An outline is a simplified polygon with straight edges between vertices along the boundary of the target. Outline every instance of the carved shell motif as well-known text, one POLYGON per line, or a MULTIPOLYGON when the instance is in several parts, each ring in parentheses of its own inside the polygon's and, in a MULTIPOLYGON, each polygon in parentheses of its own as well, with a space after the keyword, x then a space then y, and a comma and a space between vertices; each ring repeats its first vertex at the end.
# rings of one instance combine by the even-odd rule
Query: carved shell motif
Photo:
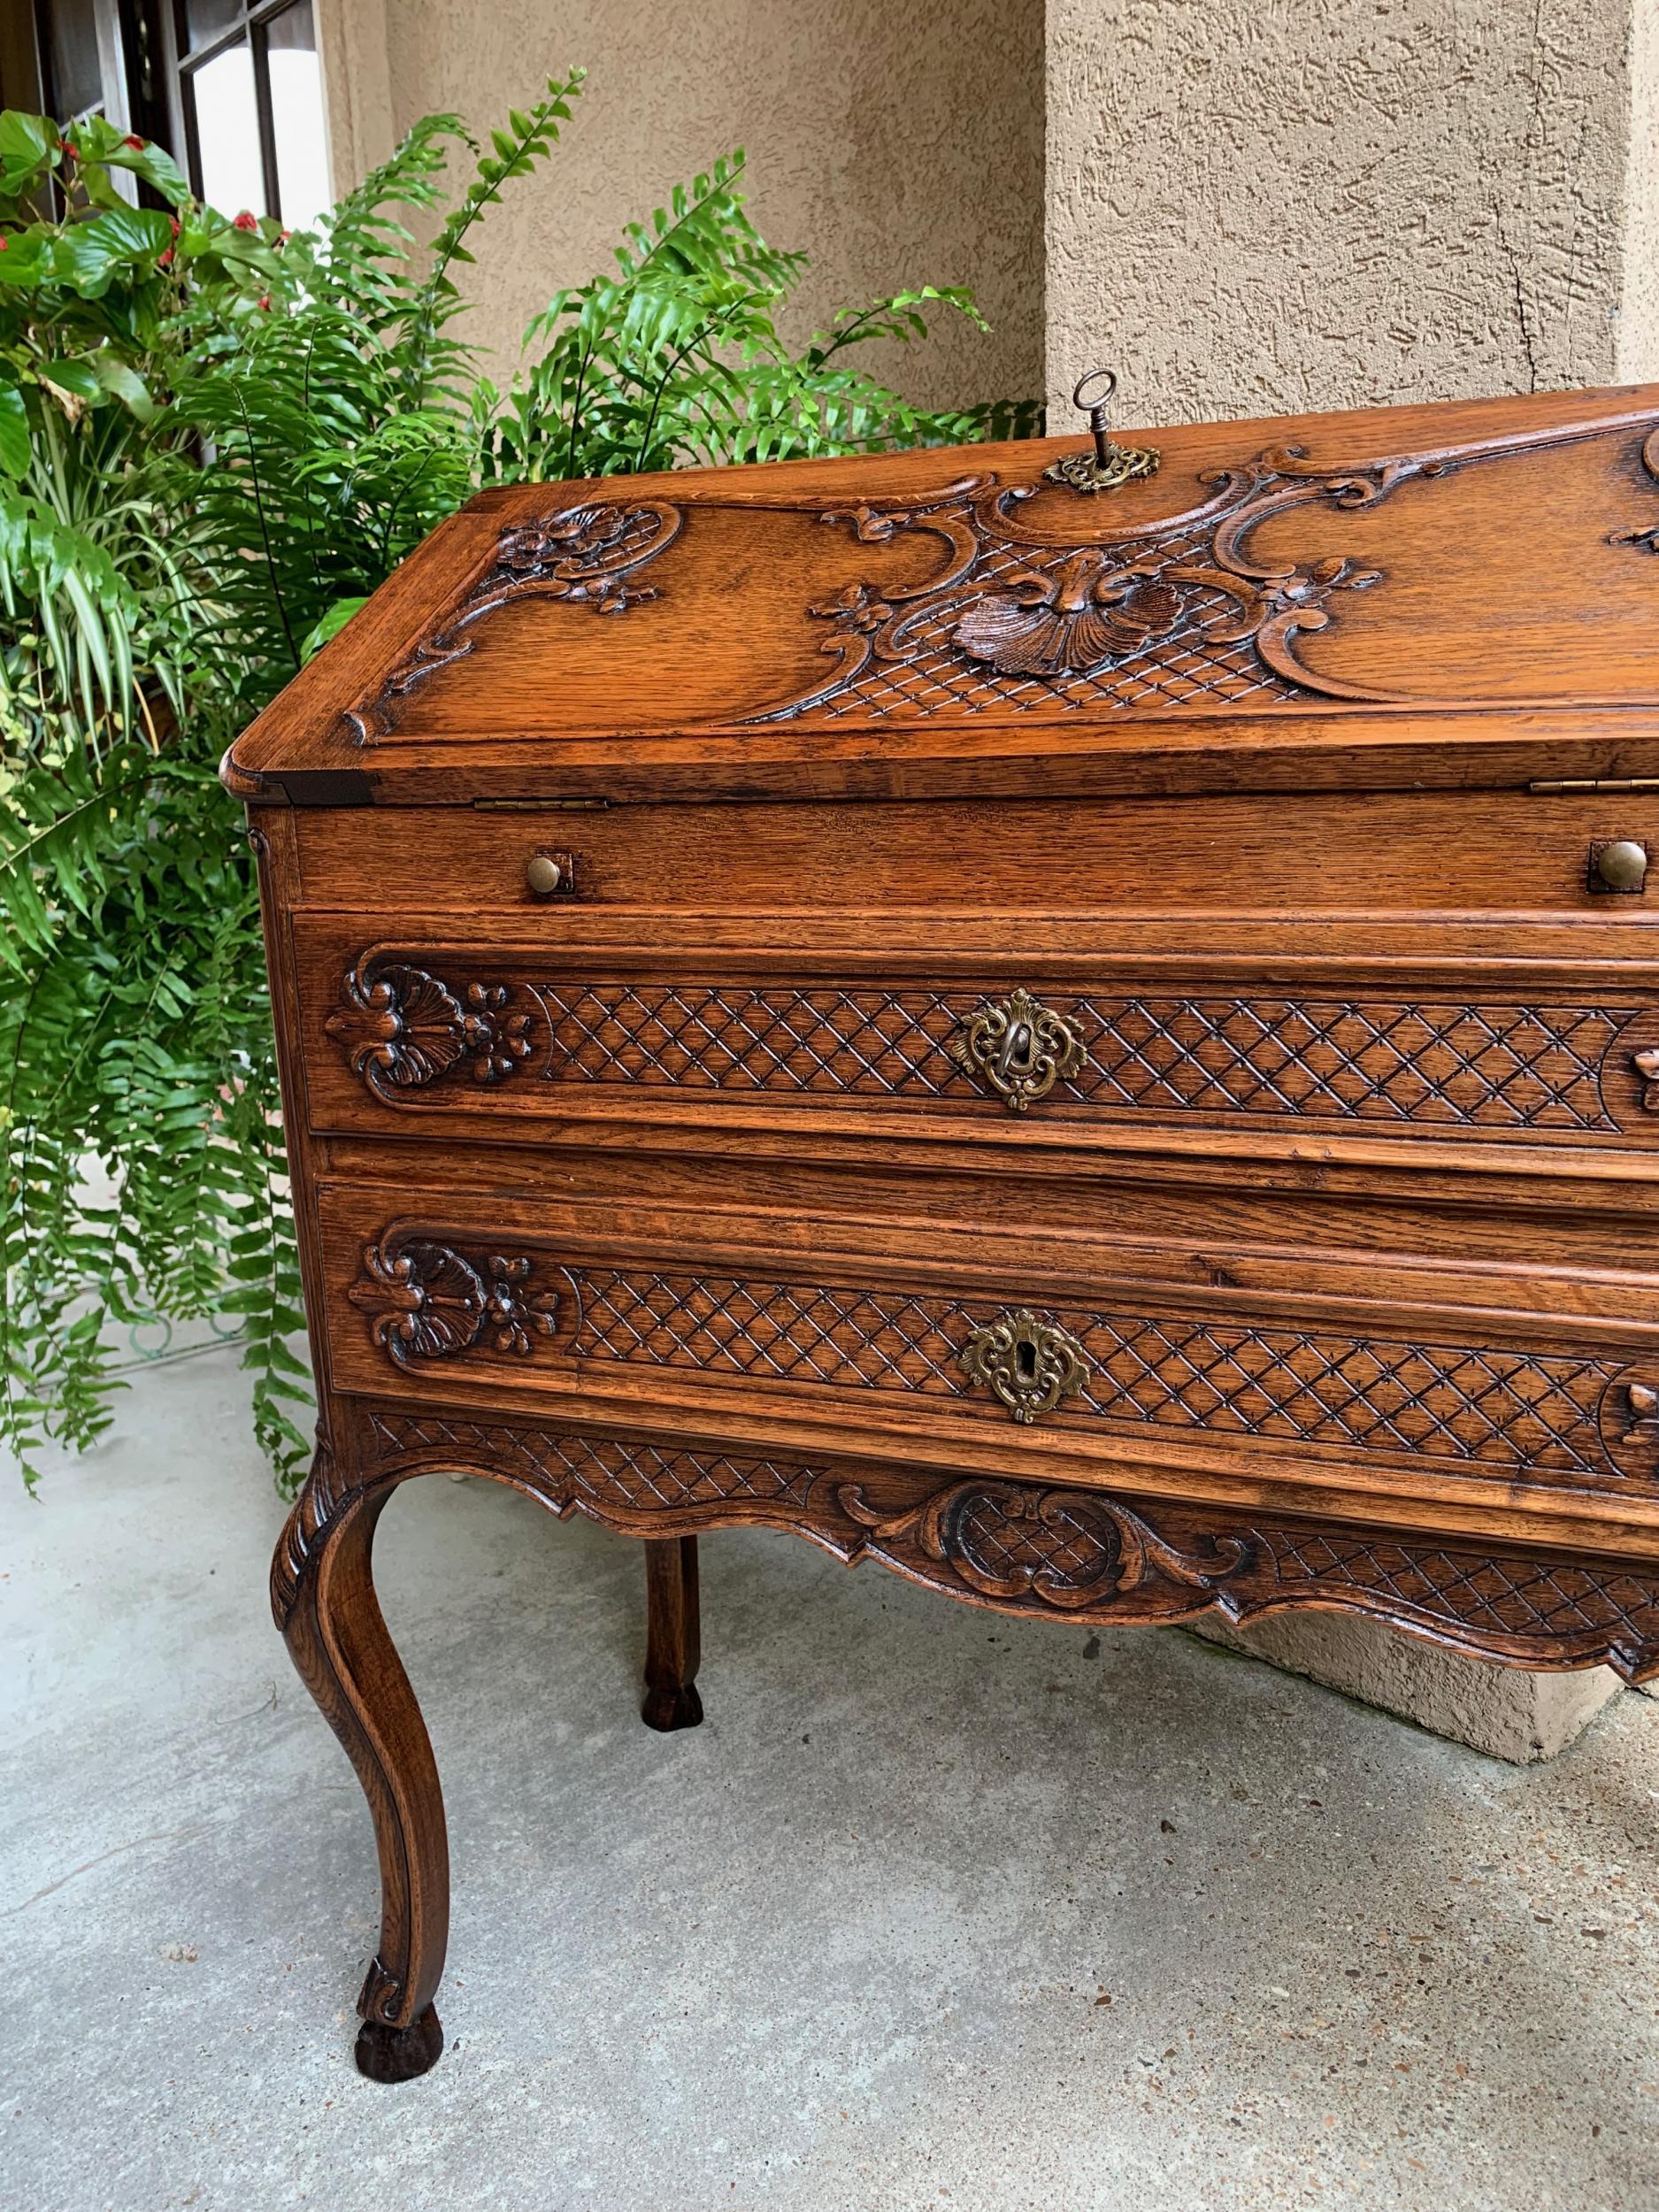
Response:
POLYGON ((362 961, 345 978, 342 1005, 325 1023, 326 1033, 346 1049, 352 1071, 380 1095, 432 1084, 465 1058, 474 1080, 488 1084, 505 1077, 529 1053, 528 1015, 509 1012, 507 987, 472 982, 464 986, 461 998, 447 983, 418 967, 401 964, 377 970, 362 961))
POLYGON ((530 1261, 526 1256, 490 1256, 478 1266, 452 1248, 436 1241, 419 1240, 398 1245, 371 1243, 363 1251, 363 1271, 347 1294, 369 1318, 372 1341, 401 1367, 465 1353, 488 1334, 495 1350, 526 1356, 532 1348, 533 1332, 551 1335, 557 1328, 557 1301, 553 1294, 529 1291, 530 1261))
POLYGON ((1173 628, 1182 614, 1180 593, 1135 567, 1110 570, 1104 555, 1079 549, 1050 572, 1033 568, 1018 572, 1007 580, 1005 590, 977 598, 965 609, 954 632, 954 641, 972 657, 987 663, 1002 674, 1053 677, 1092 672, 1127 656, 1173 628))

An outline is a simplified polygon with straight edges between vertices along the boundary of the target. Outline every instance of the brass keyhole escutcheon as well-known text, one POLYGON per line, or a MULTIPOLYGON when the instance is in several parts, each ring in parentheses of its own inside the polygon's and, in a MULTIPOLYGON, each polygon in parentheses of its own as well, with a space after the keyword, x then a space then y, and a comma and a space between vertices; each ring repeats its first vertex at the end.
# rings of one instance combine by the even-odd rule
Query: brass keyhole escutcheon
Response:
POLYGON ((1094 450, 1065 455, 1045 469, 1043 480, 1089 495, 1113 490, 1132 480, 1156 473, 1162 459, 1158 449, 1129 447, 1118 444, 1110 435, 1108 405, 1118 383, 1114 371, 1102 369, 1087 372, 1079 381, 1073 392, 1073 405, 1087 415, 1094 450))
POLYGON ((1010 1111, 1023 1112, 1053 1088, 1056 1081, 1077 1074, 1087 1063, 1087 1054, 1080 1035, 1071 1022, 1019 987, 1001 1001, 987 1002, 961 1021, 945 1046, 946 1053, 960 1069, 990 1087, 1010 1111))
POLYGON ((1078 1340, 1059 1325, 1042 1321, 1028 1310, 1019 1309, 974 1328, 959 1355, 959 1364, 972 1381, 986 1384, 1020 1425, 1029 1425, 1056 1410, 1064 1398, 1079 1392, 1089 1371, 1088 1358, 1078 1340))

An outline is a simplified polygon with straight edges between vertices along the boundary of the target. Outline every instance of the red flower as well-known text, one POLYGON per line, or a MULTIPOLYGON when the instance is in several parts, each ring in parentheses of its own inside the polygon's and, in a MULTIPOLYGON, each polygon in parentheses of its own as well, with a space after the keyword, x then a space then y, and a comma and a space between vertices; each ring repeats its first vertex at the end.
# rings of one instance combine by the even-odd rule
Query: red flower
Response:
POLYGON ((158 268, 166 268, 173 264, 174 257, 174 249, 170 245, 158 257, 157 264, 158 268))
POLYGON ((71 159, 78 158, 76 149, 65 140, 59 138, 57 142, 58 150, 66 157, 71 159))
POLYGON ((234 227, 245 232, 255 232, 257 227, 257 219, 250 211, 243 210, 234 219, 234 227))
POLYGON ((0 251, 9 250, 9 240, 0 234, 0 251))
POLYGON ((129 134, 123 138, 122 144, 127 148, 135 150, 142 150, 145 143, 144 140, 139 135, 129 134))
POLYGON ((267 294, 260 296, 257 303, 257 307, 262 311, 270 311, 272 303, 269 294, 267 294))
POLYGON ((170 216, 168 219, 173 237, 176 240, 180 233, 180 226, 178 218, 170 216))

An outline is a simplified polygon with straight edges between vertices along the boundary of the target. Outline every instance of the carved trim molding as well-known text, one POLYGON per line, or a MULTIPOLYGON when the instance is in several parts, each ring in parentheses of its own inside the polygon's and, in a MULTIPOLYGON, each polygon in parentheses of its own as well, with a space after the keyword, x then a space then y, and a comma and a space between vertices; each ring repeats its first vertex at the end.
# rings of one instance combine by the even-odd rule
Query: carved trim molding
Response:
POLYGON ((656 588, 631 582, 634 573, 659 555, 677 537, 683 518, 680 509, 663 501, 580 503, 503 530, 488 563, 429 634, 391 671, 373 697, 346 714, 360 740, 367 741, 390 734, 403 701, 430 677, 474 649, 476 625, 497 610, 529 596, 584 603, 599 614, 614 615, 657 595, 656 588))
POLYGON ((1079 543, 1025 521, 1019 511, 1041 488, 981 476, 936 494, 823 511, 819 519, 873 544, 914 530, 942 540, 945 565, 920 584, 888 587, 862 580, 807 611, 831 627, 821 649, 838 664, 828 680, 746 718, 754 724, 789 719, 808 712, 916 715, 1002 708, 1263 703, 1303 693, 1365 703, 1394 697, 1310 672, 1294 653, 1297 634, 1326 627, 1332 595, 1374 585, 1379 574, 1339 557, 1289 566, 1252 562, 1246 541, 1267 517, 1319 501, 1347 510, 1377 503, 1401 483, 1440 470, 1438 457, 1399 457, 1340 471, 1309 461, 1302 448, 1271 448, 1240 468, 1206 472, 1209 498, 1182 513, 1079 543))
POLYGON ((1185 1551, 1120 1501, 1090 1493, 1018 1484, 966 1481, 951 1484, 918 1502, 886 1515, 870 1505, 859 1486, 843 1486, 836 1494, 842 1510, 886 1544, 909 1539, 926 1560, 950 1568, 979 1594, 1005 1602, 1030 1596, 1064 1611, 1110 1601, 1112 1594, 1139 1591, 1161 1576, 1172 1584, 1208 1593, 1250 1563, 1253 1540, 1230 1534, 1214 1540, 1202 1554, 1185 1551))
POLYGON ((435 1469, 475 1472, 515 1483, 562 1516, 573 1509, 626 1532, 664 1536, 750 1522, 805 1533, 850 1564, 870 1557, 941 1593, 1000 1610, 1105 1624, 1188 1619, 1211 1608, 1234 1622, 1306 1605, 1366 1613, 1440 1643, 1535 1669, 1609 1663, 1629 1680, 1659 1673, 1659 1567, 1517 1550, 1501 1552, 1348 1524, 1256 1517, 1058 1486, 778 1461, 373 1403, 355 1409, 368 1483, 377 1486, 435 1469))

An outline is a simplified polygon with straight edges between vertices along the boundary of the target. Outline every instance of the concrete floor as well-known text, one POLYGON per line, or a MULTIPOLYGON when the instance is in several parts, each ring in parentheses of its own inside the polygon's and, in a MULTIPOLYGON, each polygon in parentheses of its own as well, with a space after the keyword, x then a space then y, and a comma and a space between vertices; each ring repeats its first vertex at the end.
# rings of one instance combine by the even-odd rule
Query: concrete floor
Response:
POLYGON ((1512 1770, 1176 1632, 1108 1633, 1000 1622, 865 1569, 850 1575, 797 1540, 744 1531, 704 1540, 705 1726, 659 1740, 634 1718, 642 1625, 637 1548, 483 1483, 415 1485, 382 1523, 383 1594, 431 1723, 449 1809, 457 1890, 442 2062, 425 2080, 388 2090, 352 2070, 352 2003, 377 1915, 373 1847, 358 1788, 270 1629, 264 1580, 281 1510, 250 1450, 233 1355, 149 1371, 121 1409, 122 1440, 50 1473, 38 1505, 0 1475, 0 1879, 7 1978, 0 2054, 0 2202, 11 2212, 264 2212, 271 2207, 705 2212, 716 2207, 942 2212, 1200 2212, 1339 2203, 1428 2212, 1642 2212, 1659 2205, 1659 1703, 1625 1697, 1549 1769, 1512 1770))

